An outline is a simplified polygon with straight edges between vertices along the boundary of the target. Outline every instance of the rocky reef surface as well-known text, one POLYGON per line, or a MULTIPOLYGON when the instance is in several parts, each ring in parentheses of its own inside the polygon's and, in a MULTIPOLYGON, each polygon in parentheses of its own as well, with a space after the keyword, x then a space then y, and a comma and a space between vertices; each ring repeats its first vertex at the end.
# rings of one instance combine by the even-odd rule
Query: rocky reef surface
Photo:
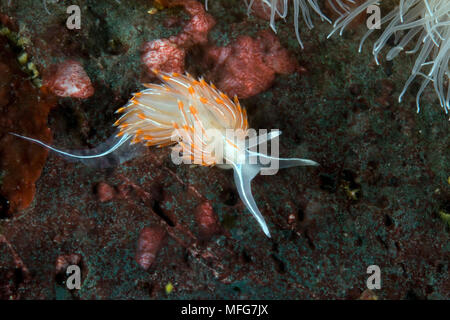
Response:
POLYGON ((420 114, 416 114, 415 93, 419 85, 412 85, 402 103, 396 102, 414 59, 408 56, 376 66, 368 49, 358 55, 357 47, 365 26, 355 23, 343 37, 325 38, 332 27, 314 16, 315 28, 310 30, 301 25, 303 51, 299 46, 293 29, 292 13, 285 22, 278 21, 276 36, 270 29, 263 11, 248 16, 242 0, 210 0, 208 11, 196 0, 176 1, 125 0, 115 1, 80 1, 81 29, 67 28, 69 1, 0 1, 0 299, 179 299, 183 298, 326 299, 441 299, 450 297, 449 260, 450 183, 448 117, 442 111, 431 88, 424 93, 420 114), (228 94, 237 94, 248 111, 251 128, 281 129, 280 155, 312 159, 320 163, 321 167, 284 169, 274 176, 257 176, 253 182, 253 194, 272 232, 272 239, 267 239, 238 197, 231 171, 197 166, 176 166, 170 161, 170 148, 150 148, 141 156, 114 168, 98 169, 71 162, 7 133, 12 131, 37 138, 65 149, 82 149, 96 146, 113 134, 114 110, 126 103, 132 93, 143 89, 141 83, 156 81, 151 68, 203 76, 228 94), (79 265, 83 282, 80 290, 70 290, 65 286, 67 265, 79 265), (382 276, 381 289, 368 292, 366 286, 368 265, 379 265, 382 276))

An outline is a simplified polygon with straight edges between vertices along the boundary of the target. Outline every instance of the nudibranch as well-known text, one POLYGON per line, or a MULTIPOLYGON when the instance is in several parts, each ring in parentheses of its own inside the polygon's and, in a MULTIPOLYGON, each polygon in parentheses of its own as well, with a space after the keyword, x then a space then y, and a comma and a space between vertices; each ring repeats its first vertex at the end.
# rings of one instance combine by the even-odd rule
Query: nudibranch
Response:
POLYGON ((216 165, 220 167, 233 169, 235 183, 241 199, 260 225, 266 235, 270 238, 270 233, 266 223, 254 200, 251 190, 251 181, 259 173, 272 168, 276 164, 276 169, 297 166, 318 166, 315 161, 297 158, 279 158, 256 149, 271 140, 271 146, 281 133, 275 130, 258 136, 249 134, 254 129, 249 129, 246 111, 240 104, 236 96, 232 99, 202 78, 197 80, 188 74, 166 73, 153 70, 162 82, 161 84, 144 84, 146 89, 134 94, 127 104, 116 111, 120 116, 114 124, 119 130, 108 144, 108 148, 97 148, 82 152, 69 152, 60 150, 38 140, 12 133, 14 135, 41 145, 64 156, 81 160, 86 160, 104 157, 128 146, 139 145, 163 147, 173 145, 172 160, 209 166, 216 165))

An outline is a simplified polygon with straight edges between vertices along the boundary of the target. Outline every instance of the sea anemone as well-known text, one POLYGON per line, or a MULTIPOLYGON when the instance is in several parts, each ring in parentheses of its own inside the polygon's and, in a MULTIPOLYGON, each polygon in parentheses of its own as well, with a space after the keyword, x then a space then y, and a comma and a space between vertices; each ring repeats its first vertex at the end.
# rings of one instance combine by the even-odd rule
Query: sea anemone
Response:
POLYGON ((344 15, 348 14, 351 10, 351 6, 355 4, 355 1, 353 0, 328 0, 328 2, 331 8, 342 17, 344 15))
MULTIPOLYGON (((414 42, 407 54, 416 54, 417 58, 409 78, 406 82, 399 98, 400 103, 407 89, 417 76, 422 76, 423 80, 416 97, 417 111, 420 112, 420 96, 431 81, 446 114, 450 107, 449 100, 450 96, 449 75, 450 40, 450 0, 400 0, 399 5, 381 19, 381 25, 387 25, 380 36, 375 42, 372 50, 376 63, 379 64, 378 56, 390 38, 394 36, 396 46, 390 49, 386 56, 387 61, 393 60, 408 46, 414 42)), ((378 5, 380 1, 374 0, 369 0, 358 6, 351 9, 344 2, 355 3, 350 0, 336 0, 342 4, 340 10, 336 10, 341 15, 334 23, 334 29, 328 37, 339 30, 341 36, 345 28, 350 22, 372 5, 378 5)), ((363 43, 376 29, 370 29, 362 38, 359 49, 361 53, 363 43)))

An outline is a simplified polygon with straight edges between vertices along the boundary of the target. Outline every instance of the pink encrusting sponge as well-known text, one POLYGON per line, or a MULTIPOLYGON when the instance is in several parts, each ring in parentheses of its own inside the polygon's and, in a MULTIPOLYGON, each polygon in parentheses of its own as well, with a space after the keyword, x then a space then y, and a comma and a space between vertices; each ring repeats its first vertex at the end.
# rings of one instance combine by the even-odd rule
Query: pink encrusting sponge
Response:
MULTIPOLYGON (((232 99, 202 78, 198 80, 187 74, 169 73, 153 70, 163 84, 145 84, 146 89, 135 94, 124 107, 119 108, 116 112, 123 115, 113 124, 119 128, 118 133, 107 143, 109 148, 95 149, 90 152, 68 152, 57 149, 38 140, 11 132, 11 134, 36 143, 65 156, 81 160, 86 160, 104 157, 126 147, 141 144, 161 147, 174 144, 173 155, 182 155, 177 159, 185 163, 192 163, 207 166, 217 165, 223 168, 232 168, 234 172, 234 179, 241 199, 260 225, 266 235, 271 237, 267 225, 254 200, 251 190, 251 180, 263 170, 284 168, 296 166, 318 166, 315 161, 297 158, 280 158, 256 150, 258 146, 270 140, 276 141, 281 132, 277 131, 251 137, 246 111, 240 104, 236 96, 232 99)), ((131 159, 129 155, 125 160, 131 159)))
POLYGON ((94 89, 90 79, 80 63, 78 61, 68 60, 57 65, 51 66, 44 76, 43 81, 43 85, 56 95, 61 97, 88 98, 94 94, 94 89))

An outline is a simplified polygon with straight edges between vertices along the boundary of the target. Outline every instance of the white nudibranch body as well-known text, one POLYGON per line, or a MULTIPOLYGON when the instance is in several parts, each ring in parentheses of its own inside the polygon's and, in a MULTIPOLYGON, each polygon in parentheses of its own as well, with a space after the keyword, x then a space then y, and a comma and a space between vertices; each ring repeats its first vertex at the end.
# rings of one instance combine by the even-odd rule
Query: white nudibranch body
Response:
POLYGON ((184 75, 175 73, 169 74, 153 70, 163 84, 143 84, 147 89, 135 94, 126 105, 115 112, 123 115, 113 124, 119 129, 117 134, 105 144, 93 151, 71 152, 59 150, 38 140, 12 133, 14 135, 39 144, 66 157, 78 159, 88 164, 92 160, 121 152, 120 162, 126 161, 133 157, 136 145, 155 146, 159 147, 173 145, 172 159, 176 163, 192 163, 207 166, 217 165, 234 169, 234 179, 241 199, 260 225, 266 235, 271 237, 267 225, 254 200, 251 190, 251 180, 263 170, 273 169, 272 162, 278 166, 274 169, 298 166, 317 166, 318 164, 311 160, 295 158, 280 158, 256 149, 269 140, 276 141, 280 134, 278 130, 258 136, 249 128, 246 111, 240 104, 236 96, 232 100, 212 84, 207 84, 202 77, 198 81, 188 74, 184 75))
MULTIPOLYGON (((400 102, 407 89, 417 76, 424 77, 416 96, 417 111, 420 112, 420 97, 427 86, 432 83, 439 99, 441 106, 447 114, 450 108, 449 97, 450 99, 449 71, 450 45, 450 0, 400 0, 399 5, 386 15, 382 15, 381 25, 386 25, 380 37, 375 41, 372 51, 378 65, 378 55, 393 35, 397 45, 390 49, 386 56, 386 60, 393 60, 413 42, 416 43, 405 53, 410 54, 416 54, 417 58, 407 81, 399 97, 400 102)), ((334 22, 334 29, 329 36, 338 31, 341 35, 348 24, 361 13, 366 11, 370 6, 380 4, 381 0, 369 0, 352 9, 347 6, 339 12, 341 16, 334 22)), ((361 40, 359 51, 361 51, 363 43, 376 29, 370 29, 361 40)), ((338 0, 340 1, 354 2, 349 0, 338 0)))

